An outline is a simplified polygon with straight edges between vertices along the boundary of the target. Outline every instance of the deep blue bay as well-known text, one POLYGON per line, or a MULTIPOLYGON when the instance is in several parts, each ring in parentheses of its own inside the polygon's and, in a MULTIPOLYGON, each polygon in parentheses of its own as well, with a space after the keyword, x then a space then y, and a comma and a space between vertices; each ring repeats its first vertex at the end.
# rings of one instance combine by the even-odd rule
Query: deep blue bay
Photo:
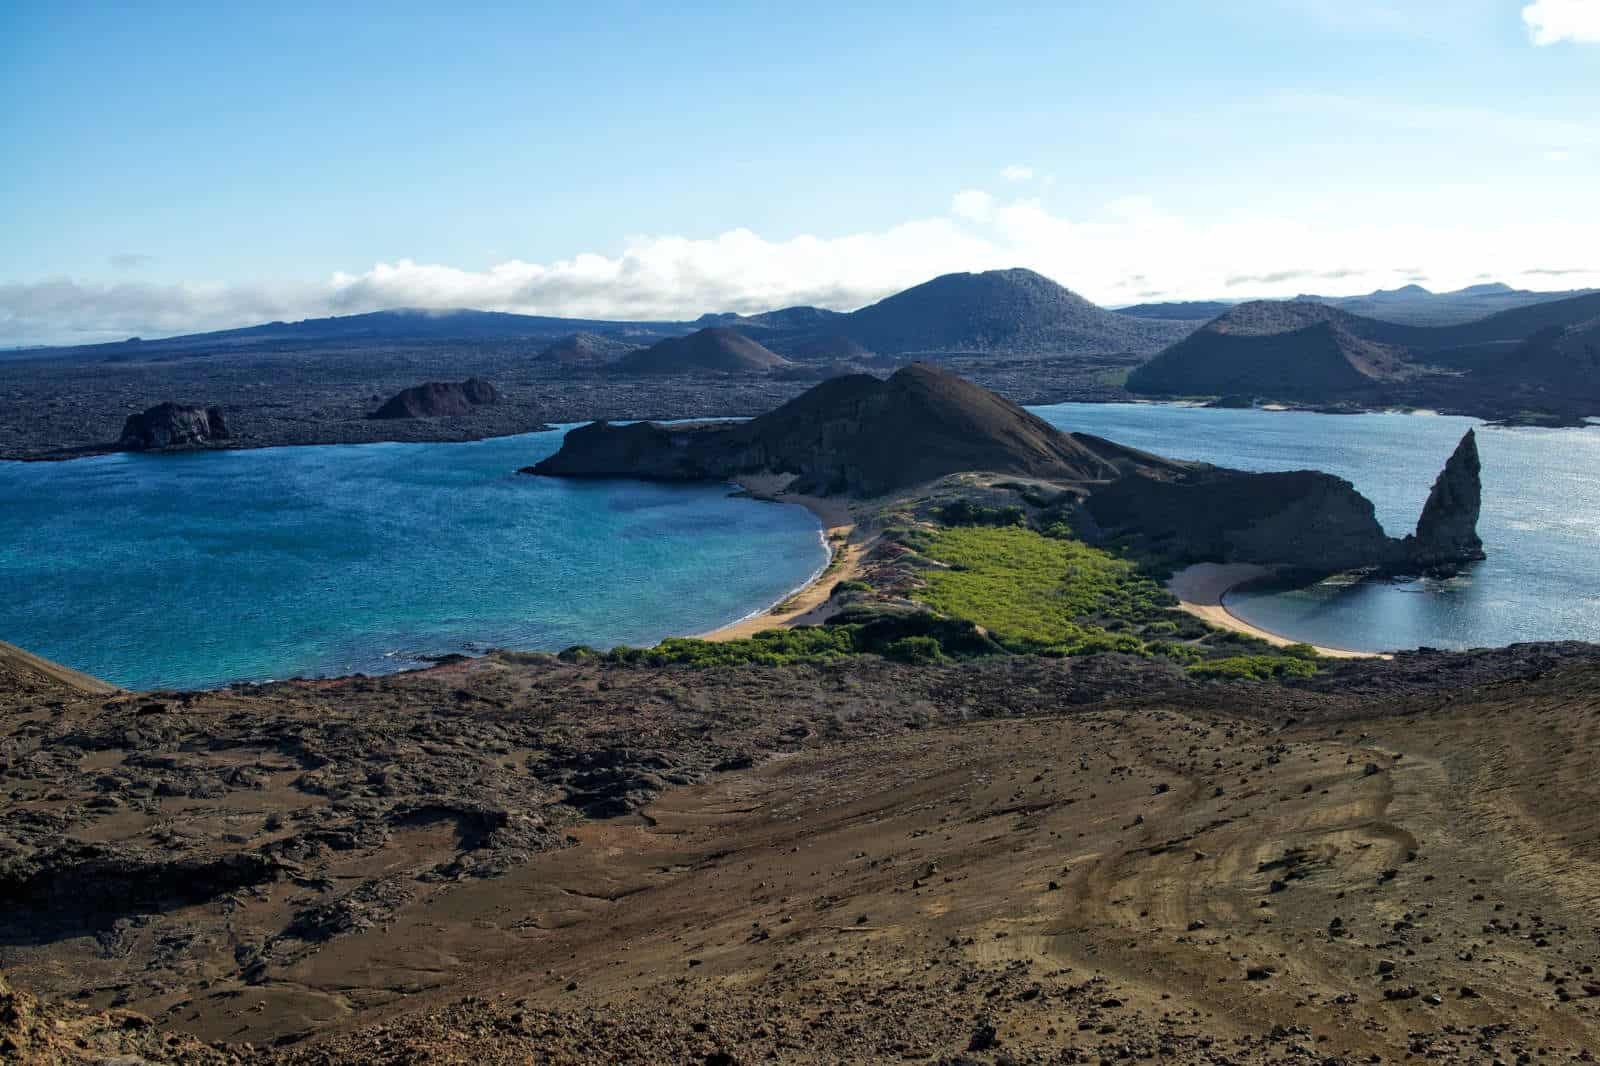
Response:
POLYGON ((557 450, 561 431, 458 444, 393 444, 299 447, 161 456, 109 455, 57 463, 0 462, 0 638, 123 686, 199 687, 246 680, 389 671, 419 665, 421 656, 507 648, 553 650, 572 645, 652 644, 667 635, 705 632, 775 603, 814 574, 827 560, 817 520, 800 507, 733 498, 730 486, 574 481, 519 475, 514 471, 557 450))
MULTIPOLYGON (((0 463, 0 638, 128 687, 220 685, 229 681, 387 671, 420 664, 425 656, 500 647, 554 650, 570 644, 650 644, 667 635, 703 632, 770 605, 814 574, 826 559, 816 520, 800 508, 731 497, 729 486, 567 481, 517 475, 514 470, 556 450, 562 433, 555 431, 463 444, 395 444, 286 448, 164 456, 111 455, 57 463, 0 463)), ((1316 643, 1367 651, 1431 645, 1457 648, 1549 639, 1600 639, 1600 428, 1556 431, 1478 427, 1486 499, 1480 528, 1490 559, 1450 581, 1327 583, 1302 591, 1234 593, 1229 609, 1264 628, 1316 643)), ((1471 419, 1395 414, 1344 416, 1127 404, 1068 404, 1034 409, 1052 423, 1164 454, 1251 470, 1318 468, 1348 478, 1371 499, 1390 534, 1411 532, 1433 479, 1471 419)))

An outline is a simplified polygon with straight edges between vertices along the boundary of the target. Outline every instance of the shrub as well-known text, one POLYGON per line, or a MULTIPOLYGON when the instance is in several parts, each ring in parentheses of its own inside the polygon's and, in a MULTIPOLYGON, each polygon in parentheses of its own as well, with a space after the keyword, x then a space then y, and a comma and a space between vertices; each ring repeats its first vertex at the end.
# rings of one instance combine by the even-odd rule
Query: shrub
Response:
POLYGON ((667 638, 654 648, 643 651, 635 649, 620 649, 612 653, 616 662, 643 662, 654 666, 681 665, 701 667, 755 664, 768 665, 827 662, 857 654, 855 639, 857 626, 803 626, 765 630, 747 638, 724 641, 710 641, 694 638, 667 638))
POLYGON ((912 664, 926 664, 940 661, 945 658, 939 641, 931 636, 907 636, 894 641, 885 648, 884 653, 885 657, 912 664))
POLYGON ((943 506, 938 512, 941 521, 948 526, 991 526, 995 527, 1016 526, 1024 523, 1026 516, 1024 508, 1017 506, 993 507, 975 504, 966 499, 959 499, 943 506))
POLYGON ((1147 650, 1150 654, 1166 658, 1185 665, 1202 661, 1203 653, 1192 645, 1174 641, 1160 640, 1147 643, 1147 650))
POLYGON ((1313 676, 1318 668, 1314 663, 1298 658, 1267 655, 1250 655, 1209 660, 1188 667, 1188 671, 1192 676, 1204 678, 1266 681, 1275 679, 1313 676))

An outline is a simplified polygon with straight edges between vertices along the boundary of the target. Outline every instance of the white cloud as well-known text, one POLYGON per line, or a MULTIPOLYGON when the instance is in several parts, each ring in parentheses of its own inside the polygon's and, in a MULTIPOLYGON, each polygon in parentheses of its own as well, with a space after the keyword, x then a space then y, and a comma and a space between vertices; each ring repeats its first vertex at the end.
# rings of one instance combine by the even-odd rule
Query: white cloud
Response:
POLYGON ((1507 283, 1538 288, 1600 286, 1600 259, 1574 262, 1574 249, 1600 249, 1600 218, 1556 222, 1463 220, 1442 224, 1349 224, 1348 219, 1238 214, 1205 223, 1185 218, 1149 198, 1125 198, 1067 217, 1036 198, 1002 199, 980 189, 954 196, 948 214, 852 235, 771 240, 743 228, 705 239, 653 235, 632 239, 618 254, 585 254, 544 263, 513 260, 480 271, 402 259, 308 283, 239 285, 112 283, 61 279, 0 284, 0 346, 35 343, 84 343, 140 335, 145 337, 396 307, 438 309, 465 307, 559 316, 634 319, 688 319, 707 311, 754 312, 798 303, 850 310, 943 272, 1028 266, 1103 304, 1224 296, 1289 296, 1306 290, 1334 295, 1391 287, 1419 277, 1429 288, 1448 289, 1480 281, 1485 269, 1507 283))
POLYGON ((957 217, 976 222, 983 222, 989 219, 993 210, 993 197, 985 191, 968 189, 957 193, 952 199, 952 211, 957 217))
POLYGON ((1544 46, 1567 41, 1579 43, 1600 43, 1600 0, 1536 0, 1522 8, 1521 16, 1534 44, 1544 46))
POLYGON ((1001 175, 1005 180, 1012 182, 1022 182, 1034 179, 1035 173, 1031 167, 1019 165, 1010 165, 1002 168, 1001 175))

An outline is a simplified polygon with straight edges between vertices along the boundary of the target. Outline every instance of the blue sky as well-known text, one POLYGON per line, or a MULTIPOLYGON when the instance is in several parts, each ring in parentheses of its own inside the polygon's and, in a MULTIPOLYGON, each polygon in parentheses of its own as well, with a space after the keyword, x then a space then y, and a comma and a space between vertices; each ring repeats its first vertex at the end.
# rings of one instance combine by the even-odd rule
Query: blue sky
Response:
POLYGON ((1447 288, 1491 278, 1548 289, 1600 282, 1600 0, 1249 0, 1001 5, 615 5, 373 6, 40 4, 13 1, 0 9, 0 345, 100 339, 395 306, 480 306, 542 313, 650 317, 816 302, 847 309, 946 270, 1030 265, 1100 302, 1359 291, 1411 281, 1447 288))

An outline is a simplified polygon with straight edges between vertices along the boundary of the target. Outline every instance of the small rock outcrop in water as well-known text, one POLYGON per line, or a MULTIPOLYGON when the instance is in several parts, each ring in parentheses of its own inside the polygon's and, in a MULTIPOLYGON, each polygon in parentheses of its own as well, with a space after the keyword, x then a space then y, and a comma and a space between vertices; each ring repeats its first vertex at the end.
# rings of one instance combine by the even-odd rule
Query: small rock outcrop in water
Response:
POLYGON ((369 416, 374 419, 391 419, 461 415, 469 413, 477 406, 499 402, 499 392, 488 382, 478 378, 470 378, 458 383, 430 382, 402 390, 369 416))
POLYGON ((153 450, 200 445, 213 441, 228 439, 230 435, 219 407, 204 407, 178 404, 168 401, 127 418, 118 445, 125 450, 153 450))
POLYGON ((1469 428, 1434 483, 1418 523, 1416 534, 1406 539, 1409 561, 1423 570, 1451 569, 1462 561, 1484 559, 1483 546, 1476 529, 1481 507, 1481 465, 1473 430, 1469 428))
POLYGON ((1170 460, 1083 433, 1065 433, 988 390, 924 364, 912 364, 885 381, 863 374, 834 378, 749 423, 672 426, 595 423, 569 432, 558 452, 523 472, 564 477, 628 477, 661 480, 733 479, 746 474, 792 475, 792 491, 870 497, 923 484, 951 474, 972 471, 1032 476, 1072 485, 1082 501, 1072 526, 1086 539, 1132 535, 1169 560, 1255 563, 1323 573, 1372 568, 1401 572, 1438 572, 1484 556, 1475 531, 1480 493, 1475 443, 1468 435, 1439 478, 1414 538, 1387 537, 1370 502, 1346 480, 1318 471, 1254 473, 1170 460))

